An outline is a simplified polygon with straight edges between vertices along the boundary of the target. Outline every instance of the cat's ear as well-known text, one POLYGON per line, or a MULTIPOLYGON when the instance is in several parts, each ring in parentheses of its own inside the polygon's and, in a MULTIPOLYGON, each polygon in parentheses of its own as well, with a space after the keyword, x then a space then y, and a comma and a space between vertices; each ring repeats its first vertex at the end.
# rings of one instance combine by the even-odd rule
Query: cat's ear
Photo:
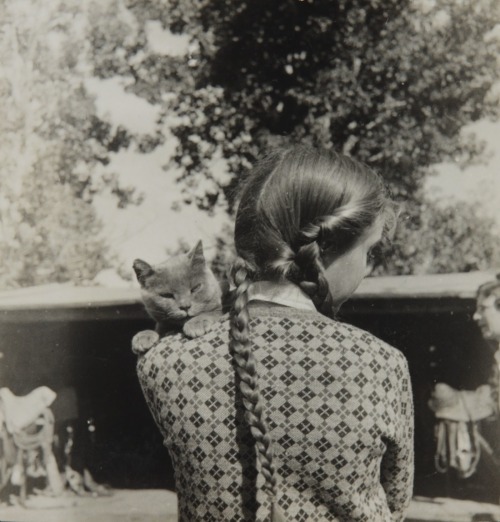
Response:
POLYGON ((191 251, 188 252, 188 256, 191 261, 192 265, 200 263, 205 264, 205 259, 203 251, 203 245, 201 240, 200 240, 191 251))
POLYGON ((153 267, 146 262, 140 259, 136 259, 133 263, 133 268, 140 284, 144 286, 146 278, 154 273, 153 267))

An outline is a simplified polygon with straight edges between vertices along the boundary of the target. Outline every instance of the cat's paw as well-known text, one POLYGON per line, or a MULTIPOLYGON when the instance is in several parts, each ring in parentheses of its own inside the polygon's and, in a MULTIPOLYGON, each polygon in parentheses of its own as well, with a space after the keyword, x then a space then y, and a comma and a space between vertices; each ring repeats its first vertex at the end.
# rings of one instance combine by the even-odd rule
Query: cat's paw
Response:
POLYGON ((132 350, 134 354, 138 355, 142 355, 148 351, 154 346, 156 345, 160 338, 159 334, 152 330, 145 330, 137 333, 132 339, 132 350))
POLYGON ((209 331, 213 325, 219 318, 220 314, 215 315, 211 314, 202 314, 204 315, 197 316, 190 319, 184 324, 183 329, 184 334, 188 337, 193 338, 199 337, 203 335, 209 331))

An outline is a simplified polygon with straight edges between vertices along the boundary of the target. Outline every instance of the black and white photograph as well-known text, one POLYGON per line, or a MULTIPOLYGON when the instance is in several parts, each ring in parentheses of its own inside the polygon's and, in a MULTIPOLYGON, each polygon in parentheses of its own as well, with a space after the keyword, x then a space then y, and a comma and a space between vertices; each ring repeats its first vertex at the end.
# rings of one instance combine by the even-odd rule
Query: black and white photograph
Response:
POLYGON ((496 0, 0 0, 0 522, 500 522, 500 2, 496 0))

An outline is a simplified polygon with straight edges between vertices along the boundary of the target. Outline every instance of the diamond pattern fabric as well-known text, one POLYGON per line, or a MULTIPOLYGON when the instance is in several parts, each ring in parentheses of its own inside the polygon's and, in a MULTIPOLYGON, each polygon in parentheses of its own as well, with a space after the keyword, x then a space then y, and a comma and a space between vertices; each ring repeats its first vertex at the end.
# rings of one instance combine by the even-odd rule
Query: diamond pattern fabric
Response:
MULTIPOLYGON (((370 522, 402 521, 411 497, 413 474, 413 404, 406 360, 401 353, 365 331, 327 318, 317 313, 278 306, 250 305, 251 339, 258 366, 259 384, 265 405, 265 414, 274 446, 274 459, 278 474, 278 503, 290 522, 363 521, 370 522)), ((138 376, 148 405, 163 435, 174 465, 180 522, 264 522, 269 520, 270 506, 258 468, 254 442, 245 420, 241 397, 235 385, 236 376, 229 350, 229 322, 224 317, 205 336, 190 340, 179 334, 168 336, 138 360, 138 376)))

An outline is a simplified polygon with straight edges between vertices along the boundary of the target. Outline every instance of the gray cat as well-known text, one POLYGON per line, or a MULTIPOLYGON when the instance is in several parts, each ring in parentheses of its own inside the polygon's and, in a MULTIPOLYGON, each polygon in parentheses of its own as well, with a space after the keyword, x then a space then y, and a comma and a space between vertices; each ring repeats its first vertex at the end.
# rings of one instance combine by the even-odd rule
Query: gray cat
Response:
POLYGON ((219 282, 207 264, 204 256, 202 243, 200 240, 195 247, 187 253, 173 257, 162 263, 153 266, 140 259, 134 260, 133 267, 141 287, 141 295, 147 312, 156 322, 155 331, 150 330, 142 331, 135 335, 132 341, 132 350, 137 354, 145 353, 162 337, 169 333, 182 330, 186 336, 193 338, 204 334, 223 314, 222 307, 223 295, 227 290, 224 283, 219 282))

